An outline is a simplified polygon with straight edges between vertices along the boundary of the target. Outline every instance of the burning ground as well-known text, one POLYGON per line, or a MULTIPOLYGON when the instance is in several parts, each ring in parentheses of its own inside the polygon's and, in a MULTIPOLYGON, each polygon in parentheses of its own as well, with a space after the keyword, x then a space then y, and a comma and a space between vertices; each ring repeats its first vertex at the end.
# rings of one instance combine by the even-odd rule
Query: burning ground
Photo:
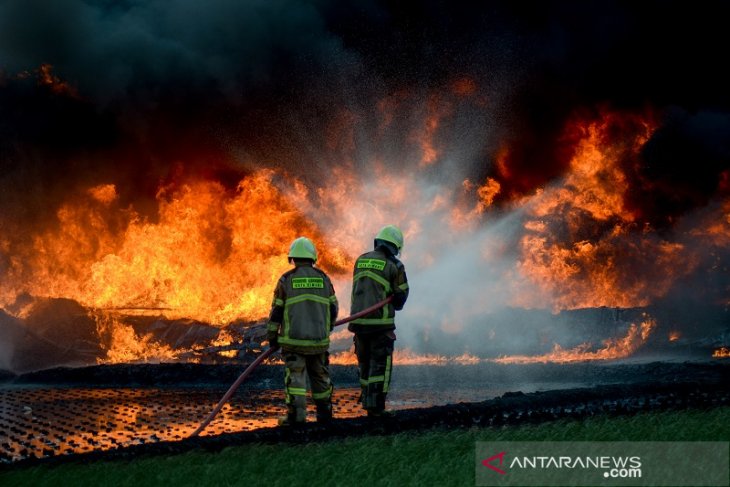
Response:
MULTIPOLYGON (((256 336, 244 332, 265 320, 276 278, 289 267, 285 257, 290 241, 303 234, 313 238, 321 253, 320 266, 332 275, 344 314, 348 311, 351 264, 383 223, 398 223, 407 235, 403 257, 412 287, 411 299, 398 319, 400 361, 522 362, 601 361, 652 353, 722 358, 728 344, 730 209, 730 106, 727 75, 713 59, 724 44, 724 4, 706 1, 689 8, 679 3, 490 2, 473 10, 431 2, 207 2, 169 2, 67 2, 62 6, 33 1, 0 3, 0 367, 20 371, 70 364, 196 360, 200 347, 233 354, 226 346, 244 341, 257 351, 256 336)), ((336 361, 350 362, 348 334, 340 333, 334 347, 336 361)))
POLYGON ((279 385, 283 372, 281 366, 263 367, 241 389, 199 437, 188 437, 240 371, 239 366, 186 364, 125 364, 46 370, 3 379, 13 386, 0 389, 0 471, 42 463, 84 462, 117 459, 133 460, 149 454, 174 454, 202 448, 212 450, 243 444, 306 442, 438 428, 453 430, 483 427, 493 429, 524 424, 539 424, 562 419, 609 418, 647 412, 721 409, 730 403, 729 362, 696 363, 599 364, 586 362, 573 364, 404 365, 395 371, 397 378, 389 395, 389 405, 396 417, 377 421, 368 420, 358 402, 359 388, 356 366, 333 366, 332 377, 335 384, 333 407, 336 420, 328 426, 314 423, 314 404, 309 405, 310 423, 301 428, 276 428, 276 417, 284 412, 283 393, 279 385))

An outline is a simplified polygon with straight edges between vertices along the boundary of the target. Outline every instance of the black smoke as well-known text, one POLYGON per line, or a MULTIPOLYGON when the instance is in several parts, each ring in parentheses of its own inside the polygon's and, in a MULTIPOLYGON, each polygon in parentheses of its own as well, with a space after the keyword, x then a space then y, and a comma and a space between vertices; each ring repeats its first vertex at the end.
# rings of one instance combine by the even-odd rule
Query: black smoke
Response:
POLYGON ((154 210, 154 196, 159 186, 184 177, 209 177, 232 186, 254 166, 284 167, 304 176, 327 174, 328 168, 346 159, 363 163, 373 151, 393 157, 393 170, 413 170, 401 149, 410 143, 405 133, 431 93, 444 91, 450 82, 462 76, 474 80, 482 105, 456 105, 457 112, 434 134, 441 148, 473 147, 459 162, 473 178, 497 175, 503 184, 502 200, 526 194, 564 173, 573 150, 570 142, 560 138, 566 123, 578 110, 589 113, 599 107, 660 113, 665 124, 647 144, 639 162, 630 160, 632 189, 626 200, 649 224, 666 227, 686 212, 709 203, 720 189, 718 182, 730 166, 727 143, 730 107, 729 76, 723 67, 727 2, 615 1, 580 2, 487 1, 474 5, 435 1, 236 1, 232 0, 81 1, 6 0, 0 3, 0 181, 3 209, 41 221, 54 211, 64 193, 94 182, 116 182, 123 202, 154 210), (328 137, 345 112, 353 115, 357 127, 347 150, 336 147, 328 137), (401 100, 387 134, 378 133, 378 102, 388 96, 401 100), (59 92, 39 81, 38 68, 50 64, 54 75, 74 88, 74 93, 59 92), (498 172, 493 164, 499 150, 509 147, 508 174, 498 172))

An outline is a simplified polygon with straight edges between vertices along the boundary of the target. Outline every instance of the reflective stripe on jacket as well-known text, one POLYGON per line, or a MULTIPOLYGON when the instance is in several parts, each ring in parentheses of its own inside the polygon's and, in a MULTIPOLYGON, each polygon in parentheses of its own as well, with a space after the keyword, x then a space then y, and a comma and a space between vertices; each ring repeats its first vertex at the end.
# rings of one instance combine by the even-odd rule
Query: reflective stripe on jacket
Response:
POLYGON ((328 350, 330 341, 329 335, 338 312, 338 305, 333 286, 329 278, 323 271, 310 265, 300 264, 282 276, 275 289, 268 329, 279 333, 278 342, 282 349, 302 353, 320 353, 328 350))

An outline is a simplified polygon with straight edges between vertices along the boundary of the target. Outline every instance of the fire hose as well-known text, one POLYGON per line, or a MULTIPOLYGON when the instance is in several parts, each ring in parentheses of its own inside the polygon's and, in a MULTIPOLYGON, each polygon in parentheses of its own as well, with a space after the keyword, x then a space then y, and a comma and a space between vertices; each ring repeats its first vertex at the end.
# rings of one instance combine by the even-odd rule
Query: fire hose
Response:
MULTIPOLYGON (((199 435, 216 416, 238 388, 255 369, 267 358, 277 351, 279 347, 270 347, 259 355, 243 372, 231 386, 208 416, 195 431, 190 434, 189 438, 199 435)), ((337 321, 334 323, 333 328, 362 317, 384 306, 392 300, 392 296, 359 312, 337 321)))

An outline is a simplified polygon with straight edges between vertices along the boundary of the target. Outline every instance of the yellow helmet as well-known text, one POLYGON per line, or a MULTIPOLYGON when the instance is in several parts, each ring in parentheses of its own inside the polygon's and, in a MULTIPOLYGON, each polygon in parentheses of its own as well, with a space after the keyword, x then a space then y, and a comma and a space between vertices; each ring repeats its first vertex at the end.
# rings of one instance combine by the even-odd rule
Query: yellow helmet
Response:
POLYGON ((301 258, 310 259, 315 263, 317 260, 317 251, 312 241, 306 237, 299 237, 293 241, 290 247, 288 255, 289 258, 301 258))
POLYGON ((399 253, 402 249, 404 244, 404 239, 403 234, 399 228, 394 225, 387 225, 380 229, 380 230, 375 237, 376 240, 381 240, 392 243, 397 249, 399 253))

